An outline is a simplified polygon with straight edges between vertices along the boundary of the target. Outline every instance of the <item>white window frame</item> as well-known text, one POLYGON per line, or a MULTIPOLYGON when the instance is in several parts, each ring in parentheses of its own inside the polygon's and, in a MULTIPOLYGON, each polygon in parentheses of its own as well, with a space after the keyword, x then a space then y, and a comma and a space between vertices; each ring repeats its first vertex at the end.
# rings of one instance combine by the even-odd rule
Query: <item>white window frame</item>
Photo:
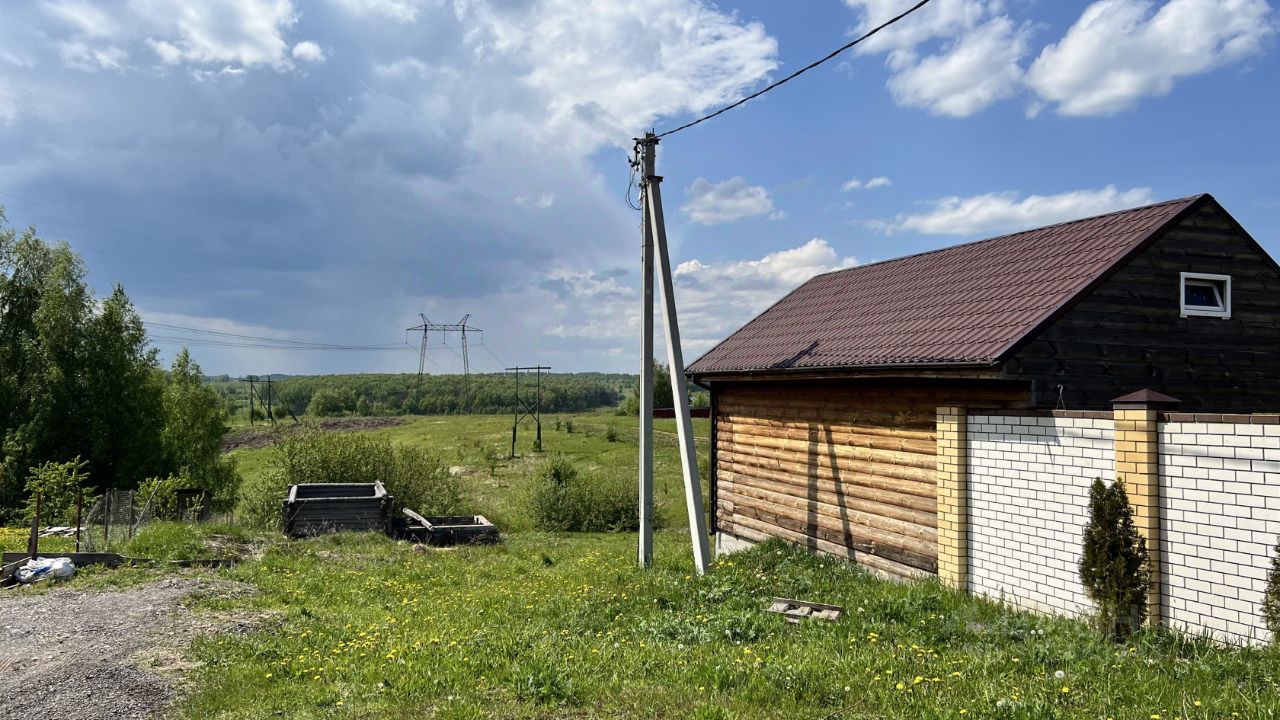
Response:
POLYGON ((1204 317, 1231 318, 1231 276, 1227 275, 1202 273, 1182 272, 1180 275, 1179 294, 1181 317, 1204 317), (1212 287, 1222 303, 1217 307, 1186 305, 1186 288, 1189 281, 1195 285, 1206 285, 1212 287))

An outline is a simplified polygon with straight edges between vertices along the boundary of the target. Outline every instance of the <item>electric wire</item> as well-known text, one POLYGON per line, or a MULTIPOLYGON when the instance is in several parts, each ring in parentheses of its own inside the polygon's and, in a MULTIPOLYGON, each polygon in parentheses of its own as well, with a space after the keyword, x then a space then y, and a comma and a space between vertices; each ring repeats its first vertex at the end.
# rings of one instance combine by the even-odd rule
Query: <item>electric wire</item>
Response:
POLYGON ((882 30, 898 22, 928 4, 932 0, 921 0, 909 9, 870 30, 861 36, 835 50, 822 58, 767 86, 762 89, 718 110, 675 128, 658 134, 656 137, 661 138, 669 136, 695 126, 740 106, 784 84, 806 72, 821 65, 876 34, 882 30))

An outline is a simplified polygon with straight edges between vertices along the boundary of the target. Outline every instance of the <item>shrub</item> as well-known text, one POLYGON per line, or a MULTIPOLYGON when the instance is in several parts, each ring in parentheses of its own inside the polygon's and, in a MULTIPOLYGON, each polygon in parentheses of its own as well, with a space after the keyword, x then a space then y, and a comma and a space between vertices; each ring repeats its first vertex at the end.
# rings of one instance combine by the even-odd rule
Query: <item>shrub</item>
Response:
POLYGON ((629 482, 584 475, 567 459, 555 454, 543 464, 534 480, 529 499, 529 512, 536 528, 547 531, 598 532, 634 531, 638 529, 638 500, 635 488, 629 482))
POLYGON ((1122 482, 1118 480, 1108 485, 1098 478, 1090 488, 1089 517, 1083 532, 1083 550, 1079 571, 1084 589, 1096 608, 1099 629, 1105 637, 1123 639, 1140 626, 1147 614, 1147 596, 1150 572, 1146 544, 1133 522, 1131 509, 1122 482))
POLYGON ((619 436, 617 429, 612 426, 607 426, 604 436, 607 441, 613 443, 618 442, 619 436))
POLYGON ((488 469, 490 476, 494 476, 500 461, 500 456, 498 451, 491 445, 482 445, 480 449, 481 458, 486 468, 488 469))
POLYGON ((574 425, 573 421, 570 417, 569 419, 565 419, 564 423, 565 431, 569 434, 574 434, 574 425))
MULTIPOLYGON (((30 469, 25 487, 28 497, 24 516, 28 524, 35 515, 36 493, 41 495, 41 521, 43 525, 74 524, 77 492, 89 478, 88 473, 83 471, 87 463, 78 458, 66 463, 48 462, 30 469)), ((92 506, 95 499, 86 495, 83 503, 86 509, 92 506)))
POLYGON ((1263 602, 1263 615, 1267 628, 1271 631, 1274 644, 1280 645, 1280 540, 1278 540, 1275 548, 1263 602))
POLYGON ((395 445, 388 440, 365 435, 309 430, 284 437, 274 448, 267 473, 244 485, 238 514, 251 524, 264 527, 273 526, 279 522, 281 505, 290 485, 309 483, 364 483, 381 482, 396 501, 394 512, 398 515, 401 508, 408 507, 425 515, 457 513, 461 508, 461 481, 450 474, 447 466, 433 455, 421 450, 395 445))

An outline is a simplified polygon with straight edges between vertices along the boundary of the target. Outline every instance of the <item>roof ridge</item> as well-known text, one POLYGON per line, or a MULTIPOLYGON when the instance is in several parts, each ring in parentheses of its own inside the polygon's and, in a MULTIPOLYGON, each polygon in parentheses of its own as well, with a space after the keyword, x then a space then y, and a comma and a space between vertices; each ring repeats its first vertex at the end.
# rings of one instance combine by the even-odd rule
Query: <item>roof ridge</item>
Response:
POLYGON ((979 245, 1030 233, 1039 232, 1069 225, 1073 225, 1118 215, 1152 209, 1157 207, 1199 200, 1210 195, 1208 192, 1181 197, 1090 216, 1017 231, 991 237, 946 246, 907 255, 859 264, 846 268, 842 268, 815 275, 810 280, 820 277, 829 276, 875 266, 888 264, 979 245))

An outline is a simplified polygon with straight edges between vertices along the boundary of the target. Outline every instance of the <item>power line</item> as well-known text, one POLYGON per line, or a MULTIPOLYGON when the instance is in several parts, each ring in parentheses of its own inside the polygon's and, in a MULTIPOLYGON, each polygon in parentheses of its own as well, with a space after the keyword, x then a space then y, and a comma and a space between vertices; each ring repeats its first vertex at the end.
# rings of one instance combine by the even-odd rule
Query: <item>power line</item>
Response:
POLYGON ((928 4, 932 0, 920 0, 911 8, 876 27, 859 37, 835 50, 824 57, 771 84, 760 90, 716 111, 685 124, 657 135, 659 139, 692 127, 718 116, 766 93, 786 83, 804 73, 824 63, 869 38, 884 29, 894 24, 928 4))
POLYGON ((242 340, 250 340, 281 344, 328 349, 379 349, 409 347, 407 343, 388 343, 373 345, 357 345, 293 340, 282 338, 274 338, 188 327, 151 321, 144 321, 144 325, 157 328, 242 340))

